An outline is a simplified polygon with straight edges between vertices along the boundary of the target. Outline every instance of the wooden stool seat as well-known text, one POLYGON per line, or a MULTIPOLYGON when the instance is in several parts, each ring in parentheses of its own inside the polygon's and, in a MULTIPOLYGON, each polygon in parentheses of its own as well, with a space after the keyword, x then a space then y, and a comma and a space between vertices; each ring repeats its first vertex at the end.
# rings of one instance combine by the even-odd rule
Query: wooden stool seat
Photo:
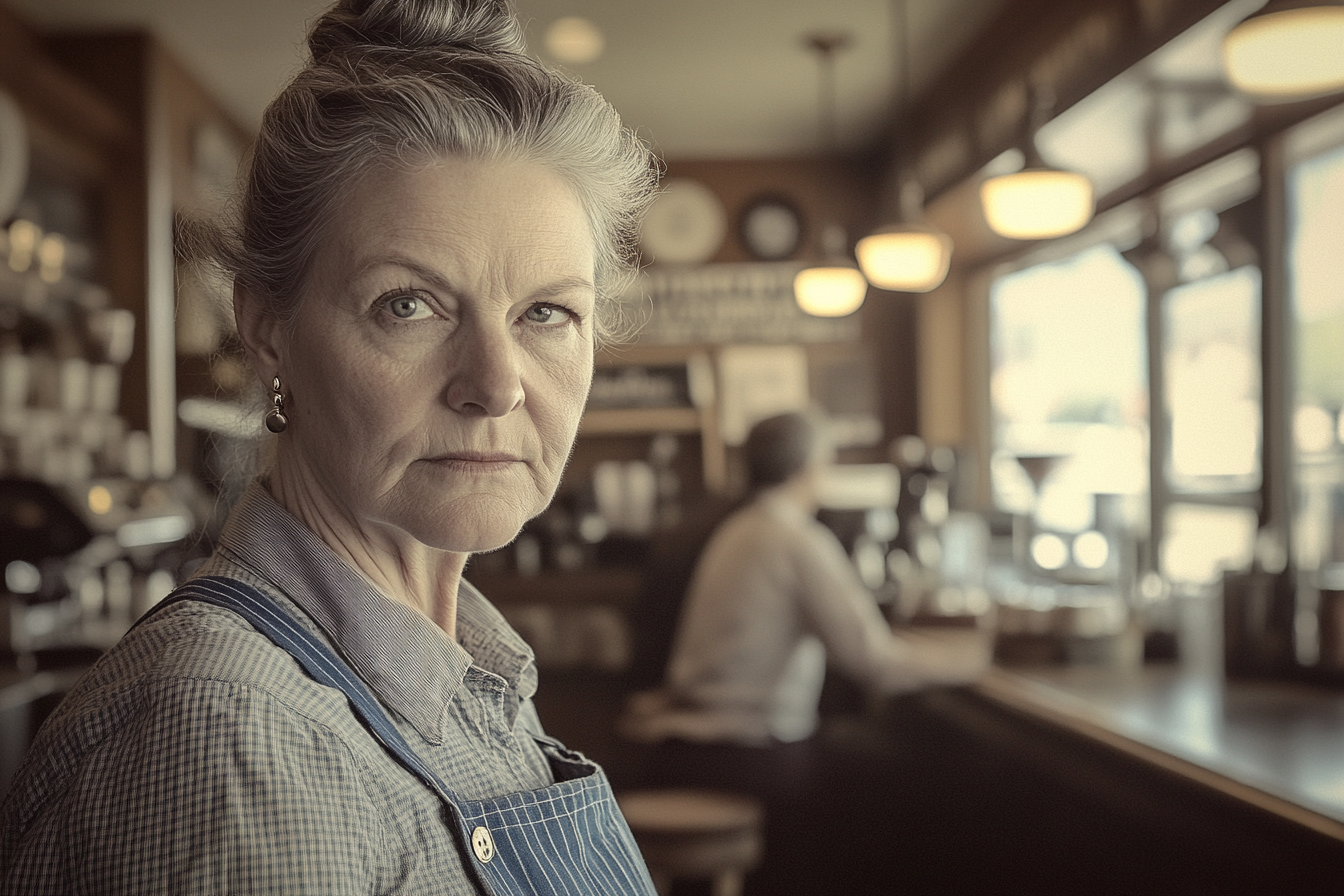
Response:
POLYGON ((759 802, 751 797, 714 791, 683 789, 661 789, 626 792, 617 796, 617 800, 648 865, 659 894, 667 894, 672 880, 682 878, 710 878, 715 896, 736 896, 741 893, 745 873, 759 864, 763 849, 763 811, 759 802))

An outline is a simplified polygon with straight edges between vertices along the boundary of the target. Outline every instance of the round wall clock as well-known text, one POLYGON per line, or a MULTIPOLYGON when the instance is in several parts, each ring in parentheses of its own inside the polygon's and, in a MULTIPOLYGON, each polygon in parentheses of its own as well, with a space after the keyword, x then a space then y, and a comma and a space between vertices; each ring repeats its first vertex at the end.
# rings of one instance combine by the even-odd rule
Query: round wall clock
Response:
POLYGON ((641 236, 641 245, 646 261, 667 264, 697 264, 706 262, 716 254, 722 244, 727 228, 726 214, 717 196, 703 184, 690 178, 672 178, 667 180, 645 216, 641 236))
POLYGON ((802 242, 803 230, 802 217, 795 204, 780 196, 764 196, 750 201, 741 215, 740 224, 741 237, 749 253, 758 260, 776 261, 788 258, 796 252, 802 242))

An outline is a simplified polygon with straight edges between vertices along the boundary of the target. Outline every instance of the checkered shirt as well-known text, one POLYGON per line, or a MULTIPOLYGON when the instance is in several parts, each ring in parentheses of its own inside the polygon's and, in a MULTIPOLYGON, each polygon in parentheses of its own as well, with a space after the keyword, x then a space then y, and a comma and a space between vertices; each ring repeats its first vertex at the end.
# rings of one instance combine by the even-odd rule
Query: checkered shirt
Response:
MULTIPOLYGON (((280 894, 476 894, 439 799, 374 740, 341 693, 313 682, 288 654, 229 611, 194 602, 166 609, 127 634, 79 683, 41 730, 0 811, 0 894, 280 894)), ((234 510, 213 556, 197 574, 231 576, 269 594, 338 651, 378 698, 410 745, 462 798, 477 799, 549 786, 555 779, 532 734, 542 730, 531 701, 538 682, 532 652, 481 594, 464 581, 460 590, 456 642, 421 614, 380 594, 254 483, 234 510)))

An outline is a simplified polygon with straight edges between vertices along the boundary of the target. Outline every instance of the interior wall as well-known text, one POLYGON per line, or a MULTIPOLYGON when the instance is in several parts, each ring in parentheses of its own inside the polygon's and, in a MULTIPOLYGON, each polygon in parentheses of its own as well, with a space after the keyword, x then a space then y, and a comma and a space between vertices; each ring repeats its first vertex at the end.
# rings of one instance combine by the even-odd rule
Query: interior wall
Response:
MULTIPOLYGON (((882 191, 870 165, 859 159, 794 159, 666 160, 664 180, 682 176, 702 182, 716 194, 723 206, 728 224, 725 239, 709 263, 752 262, 739 225, 744 211, 754 199, 764 196, 782 197, 796 205, 803 222, 803 236, 793 260, 815 259, 821 255, 820 234, 826 223, 839 224, 845 231, 852 255, 853 243, 880 223, 882 191)), ((886 439, 919 432, 920 375, 918 363, 918 305, 914 297, 871 288, 860 312, 863 341, 871 348, 875 363, 881 415, 886 439)))

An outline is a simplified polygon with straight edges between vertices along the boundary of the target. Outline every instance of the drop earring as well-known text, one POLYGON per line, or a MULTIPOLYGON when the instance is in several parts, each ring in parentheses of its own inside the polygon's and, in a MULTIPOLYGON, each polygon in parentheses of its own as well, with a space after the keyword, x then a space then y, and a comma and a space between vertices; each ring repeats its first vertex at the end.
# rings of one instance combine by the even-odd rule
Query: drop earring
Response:
POLYGON ((284 397, 281 391, 281 381, 277 375, 273 378, 272 391, 272 399, 273 405, 264 418, 265 427, 272 433, 279 434, 285 431, 289 422, 284 412, 284 397))

